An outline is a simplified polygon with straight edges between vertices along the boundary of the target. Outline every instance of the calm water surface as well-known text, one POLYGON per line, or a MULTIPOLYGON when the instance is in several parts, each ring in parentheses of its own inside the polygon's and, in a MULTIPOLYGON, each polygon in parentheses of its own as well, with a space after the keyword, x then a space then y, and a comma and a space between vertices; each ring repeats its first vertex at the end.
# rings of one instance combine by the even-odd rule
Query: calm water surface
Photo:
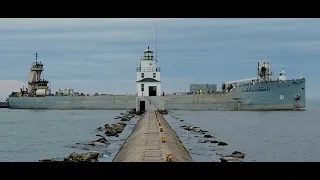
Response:
MULTIPOLYGON (((226 155, 236 151, 240 151, 246 154, 245 161, 320 161, 320 156, 318 152, 320 149, 320 133, 318 133, 320 111, 319 104, 309 108, 305 111, 281 111, 259 112, 197 112, 179 111, 169 112, 166 118, 169 123, 178 134, 195 161, 217 161, 221 155, 226 155), (207 143, 198 143, 199 140, 203 139, 203 135, 189 132, 179 126, 186 124, 192 124, 206 130, 218 140, 228 143, 228 146, 224 146, 220 147, 215 144, 207 143)), ((126 111, 57 111, 53 110, 45 111, 0 109, 0 161, 36 161, 46 158, 62 158, 67 156, 73 152, 81 152, 90 150, 102 152, 103 156, 98 160, 109 162, 113 159, 119 148, 131 131, 134 126, 137 119, 132 119, 126 127, 123 133, 118 137, 107 138, 111 144, 106 147, 94 148, 82 145, 87 142, 98 139, 95 129, 107 123, 115 123, 119 120, 113 118, 126 111)))
POLYGON ((197 112, 177 111, 167 115, 167 119, 176 131, 185 145, 190 151, 195 161, 217 161, 220 155, 228 155, 235 151, 240 151, 246 154, 244 161, 270 161, 274 162, 297 161, 320 161, 320 155, 318 155, 320 148, 320 135, 319 130, 320 122, 318 117, 320 116, 319 109, 311 109, 300 112, 296 111, 258 112, 197 112), (209 143, 198 143, 198 141, 205 138, 200 134, 189 132, 179 127, 179 125, 192 124, 206 130, 215 137, 214 139, 228 143, 228 146, 219 146, 209 143), (174 117, 178 116, 179 119, 172 118, 174 117), (179 121, 183 118, 184 122, 179 121))
MULTIPOLYGON (((22 110, 16 110, 0 109, 0 115, 1 119, 0 124, 0 141, 1 145, 0 154, 0 161, 37 161, 46 158, 62 158, 67 156, 73 152, 82 152, 81 145, 77 146, 74 144, 79 143, 83 143, 98 139, 95 129, 107 123, 115 123, 119 120, 113 119, 123 111, 58 111, 52 110, 44 111, 22 110)), ((101 161, 111 161, 113 156, 118 150, 119 146, 130 132, 128 129, 132 128, 133 124, 126 127, 126 131, 117 138, 109 138, 110 142, 112 142, 107 149, 103 149, 105 155, 104 156, 101 161)), ((95 151, 100 149, 91 149, 95 151)))

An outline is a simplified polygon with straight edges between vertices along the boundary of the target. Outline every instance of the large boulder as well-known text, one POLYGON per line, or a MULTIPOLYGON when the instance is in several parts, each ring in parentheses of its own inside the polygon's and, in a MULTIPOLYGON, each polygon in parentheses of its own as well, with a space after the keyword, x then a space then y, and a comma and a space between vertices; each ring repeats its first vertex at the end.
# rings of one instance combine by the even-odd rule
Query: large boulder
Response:
POLYGON ((78 153, 73 152, 73 153, 68 156, 68 157, 64 159, 64 162, 89 162, 96 161, 98 159, 99 155, 99 153, 97 152, 78 153))
POLYGON ((224 146, 229 145, 225 142, 220 141, 218 144, 220 146, 224 146))
POLYGON ((111 124, 113 125, 106 124, 105 127, 106 130, 105 133, 107 136, 115 136, 123 131, 123 130, 126 125, 127 124, 122 123, 119 123, 115 124, 111 124))
POLYGON ((106 124, 105 127, 105 134, 108 136, 113 136, 117 135, 117 131, 115 129, 113 125, 106 124))

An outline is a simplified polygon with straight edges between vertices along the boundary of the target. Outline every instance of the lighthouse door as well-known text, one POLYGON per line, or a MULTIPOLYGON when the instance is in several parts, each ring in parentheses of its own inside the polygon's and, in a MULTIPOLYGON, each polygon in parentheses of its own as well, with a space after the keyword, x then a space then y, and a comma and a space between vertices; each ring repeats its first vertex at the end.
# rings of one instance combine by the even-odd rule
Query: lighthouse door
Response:
POLYGON ((155 86, 149 86, 149 96, 157 96, 157 87, 155 86))

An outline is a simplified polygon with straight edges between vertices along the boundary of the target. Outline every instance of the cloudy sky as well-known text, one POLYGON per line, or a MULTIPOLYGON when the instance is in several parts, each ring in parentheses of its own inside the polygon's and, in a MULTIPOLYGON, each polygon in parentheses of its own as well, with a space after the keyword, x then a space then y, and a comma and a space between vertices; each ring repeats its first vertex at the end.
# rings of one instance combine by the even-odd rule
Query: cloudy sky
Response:
POLYGON ((42 18, 40 19, 0 19, 0 26, 0 100, 4 98, 12 91, 18 90, 20 86, 26 86, 30 65, 35 59, 34 53, 38 52, 45 67, 44 77, 52 82, 52 89, 74 89, 81 92, 92 93, 135 93, 136 68, 144 51, 148 46, 155 50, 156 40, 156 20, 158 24, 158 63, 162 70, 162 89, 166 92, 171 92, 188 89, 190 83, 215 83, 219 84, 224 81, 255 77, 257 62, 262 58, 261 53, 272 63, 273 69, 277 74, 284 66, 289 79, 305 77, 307 81, 307 96, 320 98, 319 86, 320 45, 320 19, 314 19, 48 19, 42 18))

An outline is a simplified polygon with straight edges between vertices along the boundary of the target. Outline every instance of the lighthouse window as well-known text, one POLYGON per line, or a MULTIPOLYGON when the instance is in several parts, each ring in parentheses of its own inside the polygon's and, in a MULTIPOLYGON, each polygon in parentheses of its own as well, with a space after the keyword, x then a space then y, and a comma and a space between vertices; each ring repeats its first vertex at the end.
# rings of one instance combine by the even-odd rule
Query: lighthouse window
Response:
POLYGON ((144 73, 141 73, 141 78, 144 78, 144 73))
POLYGON ((156 78, 156 73, 153 73, 153 78, 156 78))

